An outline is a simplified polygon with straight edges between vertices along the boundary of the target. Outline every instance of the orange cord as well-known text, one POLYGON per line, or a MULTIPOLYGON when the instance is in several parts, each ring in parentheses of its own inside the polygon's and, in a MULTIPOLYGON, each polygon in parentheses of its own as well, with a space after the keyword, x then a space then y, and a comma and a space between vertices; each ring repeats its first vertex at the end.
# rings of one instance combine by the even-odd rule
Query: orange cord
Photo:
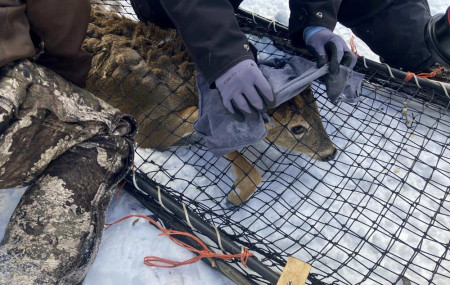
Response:
POLYGON ((444 67, 441 67, 429 73, 423 73, 415 74, 411 72, 407 72, 407 74, 404 80, 407 81, 408 81, 416 75, 417 76, 423 78, 431 78, 435 76, 436 76, 437 72, 438 72, 444 69, 444 67))
MULTIPOLYGON (((117 192, 116 191, 115 197, 118 197, 120 195, 121 191, 124 187, 127 181, 126 178, 123 183, 117 192)), ((131 170, 133 171, 135 167, 135 164, 133 160, 131 170)))
POLYGON ((116 193, 115 197, 116 196, 117 197, 120 195, 121 191, 124 187, 127 181, 126 178, 123 183, 116 193))
POLYGON ((151 266, 165 268, 172 268, 184 265, 196 263, 203 258, 218 258, 228 260, 235 258, 241 258, 241 262, 245 268, 250 256, 254 256, 254 254, 250 253, 247 248, 243 247, 242 249, 242 253, 238 254, 220 254, 213 252, 207 248, 207 246, 196 236, 186 232, 177 231, 163 228, 157 222, 150 218, 146 216, 142 215, 130 215, 118 220, 113 223, 108 225, 107 229, 114 225, 119 223, 127 219, 135 217, 145 219, 153 224, 162 232, 159 236, 163 235, 167 236, 176 244, 193 252, 199 254, 192 258, 185 261, 175 261, 153 256, 148 256, 144 258, 144 264, 151 266), (200 244, 203 248, 201 251, 173 237, 173 235, 181 235, 186 236, 191 238, 200 244))
POLYGON ((350 39, 350 41, 351 51, 355 54, 358 59, 359 55, 357 51, 356 45, 354 41, 355 41, 355 37, 353 34, 350 39))
MULTIPOLYGON (((431 78, 435 76, 436 76, 437 72, 438 72, 444 69, 444 67, 441 67, 429 73, 423 73, 415 74, 411 72, 407 72, 407 74, 404 80, 407 81, 411 80, 414 76, 415 75, 422 78, 431 78)), ((355 37, 353 34, 350 39, 350 43, 351 51, 357 56, 355 57, 359 57, 359 56, 355 42, 355 37)))

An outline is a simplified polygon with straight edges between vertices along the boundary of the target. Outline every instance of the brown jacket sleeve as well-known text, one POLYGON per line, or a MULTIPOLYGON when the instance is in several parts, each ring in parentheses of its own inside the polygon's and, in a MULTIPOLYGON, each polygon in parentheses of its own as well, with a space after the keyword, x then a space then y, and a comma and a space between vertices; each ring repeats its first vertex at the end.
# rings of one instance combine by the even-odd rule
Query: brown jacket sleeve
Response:
POLYGON ((35 49, 29 32, 30 28, 26 13, 26 5, 22 1, 12 0, 4 0, 0 2, 0 67, 22 58, 31 57, 35 54, 35 49))
POLYGON ((248 59, 254 59, 246 36, 240 29, 234 13, 234 8, 229 0, 163 0, 161 4, 175 25, 189 52, 193 58, 198 68, 209 84, 213 84, 215 80, 227 70, 239 62, 248 59))
POLYGON ((298 46, 304 46, 303 37, 303 30, 308 26, 322 26, 334 31, 337 21, 337 17, 340 5, 341 5, 341 0, 290 0, 289 3, 291 13, 289 21, 289 33, 293 45, 298 46))

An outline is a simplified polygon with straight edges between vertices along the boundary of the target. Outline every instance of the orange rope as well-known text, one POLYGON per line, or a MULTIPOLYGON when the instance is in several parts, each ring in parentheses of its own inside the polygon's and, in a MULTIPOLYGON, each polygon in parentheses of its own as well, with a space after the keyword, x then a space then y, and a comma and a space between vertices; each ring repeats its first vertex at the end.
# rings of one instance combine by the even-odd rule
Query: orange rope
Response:
POLYGON ((411 72, 407 72, 407 74, 404 80, 407 81, 408 81, 412 78, 414 77, 415 73, 411 72))
POLYGON ((254 256, 254 254, 250 253, 247 248, 243 247, 241 254, 220 254, 213 252, 207 248, 207 246, 196 236, 186 232, 177 231, 163 228, 157 222, 150 218, 146 216, 142 215, 131 215, 118 220, 113 223, 108 225, 107 229, 114 225, 119 223, 127 219, 135 217, 142 218, 152 223, 162 232, 159 236, 163 235, 167 236, 176 244, 193 252, 199 254, 192 258, 185 261, 175 261, 153 256, 148 256, 144 258, 144 264, 151 266, 165 268, 171 268, 189 264, 192 264, 197 262, 203 258, 218 258, 228 260, 235 258, 241 258, 241 262, 245 268, 250 256, 254 256), (189 237, 193 239, 201 245, 203 249, 199 250, 173 237, 173 235, 180 235, 189 237))
POLYGON ((358 59, 359 55, 357 51, 357 48, 355 42, 355 37, 353 34, 350 39, 350 41, 351 51, 355 54, 358 59))
POLYGON ((438 72, 444 69, 444 67, 441 67, 429 73, 423 73, 415 74, 411 72, 407 72, 407 74, 404 80, 407 81, 408 81, 416 75, 417 76, 423 78, 431 78, 435 76, 436 76, 437 72, 438 72))
MULTIPOLYGON (((120 195, 121 191, 124 187, 126 184, 127 180, 125 179, 123 183, 117 192, 116 191, 115 197, 118 197, 120 195)), ((133 171, 135 167, 135 164, 133 160, 131 170, 133 171)))
POLYGON ((120 195, 121 191, 124 187, 127 181, 126 178, 123 183, 116 193, 115 197, 116 196, 117 197, 120 195))

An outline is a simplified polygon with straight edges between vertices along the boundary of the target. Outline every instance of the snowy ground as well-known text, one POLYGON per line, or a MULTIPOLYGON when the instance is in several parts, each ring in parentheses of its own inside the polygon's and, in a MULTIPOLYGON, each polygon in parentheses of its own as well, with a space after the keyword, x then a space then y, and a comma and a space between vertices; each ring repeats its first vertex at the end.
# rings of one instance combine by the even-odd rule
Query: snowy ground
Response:
MULTIPOLYGON (((324 251, 327 257, 312 265, 323 272, 334 270, 343 264, 348 264, 337 271, 350 285, 360 282, 373 265, 377 274, 371 274, 371 280, 383 284, 395 282, 409 260, 413 265, 403 274, 415 283, 424 284, 430 277, 435 284, 450 284, 450 273, 441 267, 437 271, 441 276, 432 276, 432 269, 439 257, 445 258, 446 252, 444 245, 450 238, 447 219, 449 213, 444 209, 438 210, 443 198, 449 204, 450 199, 445 198, 445 185, 450 185, 449 116, 409 101, 410 112, 424 112, 418 117, 413 131, 407 127, 401 113, 404 100, 396 100, 380 95, 375 98, 368 97, 355 109, 347 105, 341 105, 338 113, 323 97, 318 100, 322 110, 334 110, 322 114, 326 121, 334 123, 327 125, 327 132, 333 136, 333 141, 341 151, 334 164, 314 161, 292 155, 281 155, 280 150, 272 149, 266 150, 267 144, 263 142, 257 144, 244 154, 249 158, 263 152, 265 156, 258 164, 263 176, 263 191, 257 192, 240 210, 228 210, 225 202, 223 189, 228 189, 233 178, 225 159, 215 159, 203 150, 195 147, 180 148, 175 151, 158 152, 139 149, 136 164, 158 182, 168 187, 182 191, 185 195, 233 221, 239 221, 241 225, 265 238, 264 244, 273 250, 286 249, 302 260, 318 259, 324 251), (295 239, 287 239, 277 232, 277 227, 295 239), (142 158, 153 163, 143 164, 142 158), (440 131, 431 131, 430 126, 435 127, 440 131), (419 254, 415 252, 416 247, 422 249, 419 254), (393 235, 400 237, 397 241, 392 239, 393 235), (305 246, 300 249, 296 247, 299 243, 305 246), (359 252, 358 256, 352 256, 352 252, 359 252), (380 254, 384 250, 388 252, 384 255, 380 254), (379 261, 381 266, 373 264, 379 261)), ((223 219, 213 217, 214 223, 219 226, 223 219)), ((234 229, 234 233, 241 234, 239 230, 234 229)))
MULTIPOLYGON (((315 178, 307 173, 317 176, 321 173, 332 172, 324 180, 325 187, 315 189, 323 196, 311 196, 311 201, 301 205, 303 214, 330 226, 322 228, 321 232, 335 233, 333 222, 347 223, 349 233, 357 233, 369 240, 364 257, 376 259, 380 248, 386 248, 408 260, 415 255, 413 248, 417 246, 417 236, 414 232, 430 225, 429 232, 440 242, 448 242, 450 234, 435 224, 427 225, 431 215, 426 209, 435 207, 441 193, 437 190, 440 185, 450 185, 448 172, 432 172, 432 168, 450 169, 450 162, 440 159, 440 156, 450 157, 450 150, 441 146, 450 142, 447 136, 450 131, 449 127, 438 123, 433 118, 440 117, 441 122, 449 122, 450 118, 429 110, 419 119, 421 123, 415 135, 406 140, 401 137, 410 135, 396 119, 394 127, 391 121, 383 121, 392 118, 397 118, 403 102, 389 102, 389 106, 383 104, 383 100, 372 101, 369 97, 364 103, 373 109, 357 111, 344 107, 338 116, 329 112, 322 114, 326 120, 334 122, 335 126, 327 125, 327 131, 336 135, 335 143, 343 150, 337 159, 336 167, 326 164, 302 163, 301 167, 307 170, 302 177, 303 184, 316 186, 315 178), (354 118, 371 119, 377 127, 354 125, 354 128, 366 127, 362 135, 356 136, 350 127, 346 132, 345 124, 359 124, 357 120, 347 121, 349 114, 354 118), (391 222, 390 216, 401 217, 413 202, 417 204, 405 229, 399 232, 400 225, 391 222), (341 194, 347 201, 334 204, 322 197, 330 193, 330 185, 342 187, 341 194), (362 171, 351 164, 363 152, 372 157, 360 162, 360 167, 371 168, 379 177, 364 177, 371 173, 362 171), (316 217, 316 209, 321 203, 334 211, 333 215, 316 217), (387 133, 405 145, 388 142, 380 134, 378 141, 373 134, 387 133), (347 213, 363 207, 358 223, 349 218, 347 213), (411 166, 413 172, 431 176, 432 184, 417 175, 409 175, 405 165, 411 166), (401 242, 385 244, 392 233, 398 233, 401 242), (351 177, 342 185, 335 185, 337 180, 344 173, 351 177), (440 126, 442 131, 428 134, 427 126, 440 126), (385 232, 377 231, 368 225, 374 223, 383 225, 385 232), (419 197, 414 188, 425 189, 430 195, 419 197), (383 219, 377 215, 389 202, 390 206, 383 219), (387 185, 386 189, 377 187, 377 192, 370 192, 378 182, 387 185), (394 158, 391 154, 402 151, 402 156, 394 158), (364 196, 365 190, 372 194, 371 199, 364 196), (428 152, 419 151, 424 146, 428 148, 428 152), (421 157, 419 163, 413 160, 417 156, 421 157), (335 130, 344 125, 341 133, 335 130), (386 113, 372 113, 383 109, 386 113), (366 139, 371 138, 371 143, 367 145, 366 139), (394 134, 388 127, 396 128, 394 134), (376 184, 366 183, 372 179, 376 184), (384 129, 378 128, 381 121, 384 129), (350 193, 349 189, 360 189, 350 193)), ((119 224, 105 232, 99 254, 84 284, 186 284, 232 284, 229 280, 202 263, 173 269, 156 269, 145 266, 142 261, 145 256, 152 255, 170 259, 185 260, 194 255, 176 246, 166 237, 157 237, 158 231, 143 220, 135 224, 131 220, 119 224)), ((186 162, 198 163, 196 149, 184 149, 164 165, 170 164, 172 173, 177 173, 179 179, 172 182, 172 187, 179 186, 183 187, 186 179, 193 181, 193 185, 203 185, 209 180, 198 173, 198 168, 186 166, 186 162)), ((287 0, 246 0, 241 7, 286 24, 289 16, 287 0)), ((113 198, 106 221, 111 222, 130 214, 150 214, 124 191, 118 198, 113 198)), ((3 235, 8 220, 25 189, 8 189, 0 191, 0 240, 3 235)), ((312 266, 334 267, 348 257, 348 253, 359 245, 352 234, 336 235, 336 242, 341 244, 326 254, 332 258, 325 264, 317 264, 312 266)), ((365 273, 369 270, 361 264, 365 261, 356 257, 350 260, 355 271, 345 267, 339 273, 358 282, 361 277, 357 272, 365 273)), ((305 228, 291 234, 298 235, 300 241, 319 252, 327 248, 323 240, 304 235, 305 228)), ((234 212, 230 219, 241 220, 254 208, 259 208, 260 199, 252 199, 241 212, 234 212)), ((445 250, 438 243, 420 245, 426 254, 445 257, 445 250)), ((420 264, 424 267, 417 269, 425 278, 430 278, 430 270, 427 266, 427 255, 419 254, 413 259, 415 264, 420 264)), ((287 174, 297 171, 286 166, 285 160, 293 160, 292 156, 275 161, 272 167, 287 174)), ((440 0, 431 0, 430 4, 432 13, 443 13, 449 2, 440 0)), ((142 156, 151 155, 150 159, 165 161, 170 155, 166 152, 159 153, 140 150, 142 156)), ((358 53, 372 59, 377 59, 363 43, 357 41, 358 53)), ((381 265, 392 268, 394 272, 401 271, 401 262, 384 259, 381 265)), ((276 220, 285 210, 282 206, 274 204, 274 213, 268 213, 267 220, 276 220)), ((251 219, 246 221, 252 231, 261 230, 266 224, 251 219)), ((348 41, 351 33, 344 27, 338 26, 336 31, 348 41)), ((268 177, 263 177, 267 184, 261 187, 278 189, 283 185, 277 185, 268 177)), ((397 275, 384 271, 380 282, 395 279, 397 275)), ((311 251, 298 251, 299 258, 306 260, 311 256, 311 251)), ((215 166, 219 171, 225 171, 227 164, 220 160, 215 166)), ((214 187, 208 188, 208 195, 223 195, 214 187)), ((199 199, 196 189, 192 188, 185 192, 199 199)), ((439 284, 450 284, 450 279, 434 280, 439 284)), ((287 188, 284 194, 286 199, 294 197, 287 188)), ((441 217, 437 217, 438 223, 449 224, 441 217)), ((168 178, 161 174, 157 179, 161 182, 168 178)), ((268 199, 267 194, 259 193, 261 199, 268 199)), ((286 248, 287 244, 275 244, 286 248)))

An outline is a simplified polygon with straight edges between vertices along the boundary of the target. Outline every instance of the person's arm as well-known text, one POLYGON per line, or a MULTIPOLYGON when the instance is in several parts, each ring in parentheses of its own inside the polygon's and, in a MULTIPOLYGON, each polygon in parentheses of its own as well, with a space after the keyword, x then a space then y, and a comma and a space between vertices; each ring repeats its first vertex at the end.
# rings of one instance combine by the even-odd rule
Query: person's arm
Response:
POLYGON ((234 11, 240 2, 235 0, 233 6, 229 0, 163 0, 161 4, 173 22, 187 49, 193 58, 197 67, 209 85, 216 86, 221 95, 224 106, 230 113, 235 114, 236 119, 243 120, 244 115, 262 111, 269 107, 273 107, 275 103, 273 92, 270 85, 257 66, 246 35, 240 29, 234 11))
POLYGON ((217 78, 223 74, 229 69, 238 63, 246 59, 254 59, 246 36, 240 29, 234 13, 234 8, 229 0, 162 0, 161 4, 171 19, 198 68, 203 76, 209 84, 213 84, 217 78))
POLYGON ((306 47, 308 50, 316 59, 318 67, 322 66, 329 63, 329 70, 331 74, 339 74, 339 65, 344 65, 353 68, 356 63, 356 58, 343 39, 339 36, 333 33, 335 27, 337 22, 337 16, 341 0, 290 0, 290 6, 291 12, 289 29, 292 45, 297 46, 306 47))
POLYGON ((337 16, 340 6, 341 0, 290 0, 289 3, 291 13, 289 21, 289 33, 293 45, 298 46, 305 46, 303 39, 303 32, 306 27, 311 26, 319 26, 327 28, 333 32, 337 22, 337 16))

